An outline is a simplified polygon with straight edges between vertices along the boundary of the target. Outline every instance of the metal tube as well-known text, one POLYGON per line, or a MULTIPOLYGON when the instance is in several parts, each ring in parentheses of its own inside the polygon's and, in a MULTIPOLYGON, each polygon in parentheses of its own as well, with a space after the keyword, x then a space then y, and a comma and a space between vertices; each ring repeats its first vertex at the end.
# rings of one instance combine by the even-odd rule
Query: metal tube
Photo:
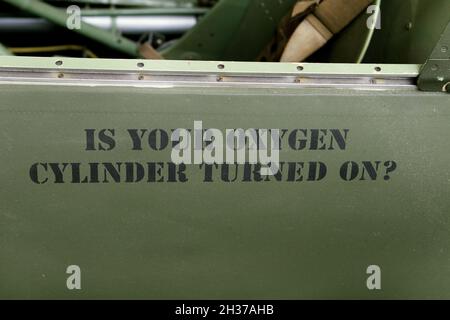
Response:
MULTIPOLYGON (((113 26, 124 34, 140 34, 148 32, 177 33, 184 33, 193 27, 197 23, 195 16, 119 16, 115 17, 105 16, 83 16, 82 21, 99 28, 106 30, 111 30, 113 26)), ((54 24, 42 18, 28 17, 0 17, 0 32, 47 32, 52 30, 54 24)))
POLYGON ((195 17, 178 17, 162 16, 158 17, 152 16, 153 17, 146 16, 138 17, 128 16, 110 17, 101 16, 97 17, 84 17, 83 21, 101 28, 104 29, 112 29, 113 25, 124 33, 137 34, 148 32, 180 33, 183 33, 195 26, 196 22, 195 17))
MULTIPOLYGON (((97 5, 101 4, 102 5, 121 5, 132 6, 161 7, 167 8, 182 7, 192 7, 196 4, 196 0, 67 0, 64 2, 80 3, 97 5)), ((57 0, 52 0, 56 2, 57 0)), ((61 1, 65 0, 58 0, 61 1)))
POLYGON ((197 16, 204 15, 211 10, 208 8, 150 8, 128 9, 109 8, 107 9, 82 9, 82 16, 156 16, 197 16))
MULTIPOLYGON (((81 29, 74 29, 73 31, 99 42, 112 48, 134 57, 139 56, 139 52, 138 45, 134 42, 121 36, 101 29, 81 21, 81 29)), ((62 27, 66 27, 67 18, 68 18, 65 12, 59 9, 38 0, 4 0, 7 2, 17 7, 30 13, 44 18, 62 27)))

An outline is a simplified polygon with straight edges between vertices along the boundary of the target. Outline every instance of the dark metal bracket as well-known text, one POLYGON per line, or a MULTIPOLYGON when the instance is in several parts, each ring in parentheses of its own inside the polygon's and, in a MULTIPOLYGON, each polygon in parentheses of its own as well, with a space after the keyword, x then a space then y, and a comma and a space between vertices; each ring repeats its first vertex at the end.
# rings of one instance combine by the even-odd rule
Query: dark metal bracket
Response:
POLYGON ((424 91, 445 92, 450 93, 450 21, 446 27, 432 53, 422 68, 418 80, 418 85, 419 89, 424 91))

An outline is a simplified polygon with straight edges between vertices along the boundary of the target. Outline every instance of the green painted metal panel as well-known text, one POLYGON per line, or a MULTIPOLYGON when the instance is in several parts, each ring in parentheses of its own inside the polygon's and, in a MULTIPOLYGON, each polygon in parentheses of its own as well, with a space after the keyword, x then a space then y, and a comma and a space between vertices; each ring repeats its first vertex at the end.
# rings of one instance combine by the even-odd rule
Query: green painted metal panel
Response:
MULTIPOLYGON (((115 85, 85 83, 70 85, 55 79, 53 84, 23 79, 17 82, 12 79, 0 83, 0 298, 220 298, 450 298, 450 255, 449 216, 450 196, 449 99, 447 94, 419 92, 416 88, 381 90, 338 88, 257 87, 246 84, 238 86, 194 84, 186 86, 167 83, 140 87, 134 83, 115 85), (167 182, 167 165, 161 170, 165 182, 115 183, 69 183, 54 183, 51 175, 47 183, 37 184, 31 181, 30 168, 35 163, 80 163, 84 166, 90 162, 170 162, 170 149, 152 151, 145 143, 142 151, 132 150, 127 129, 156 129, 192 128, 194 120, 201 120, 208 128, 274 128, 289 129, 348 129, 345 149, 323 150, 292 150, 285 135, 279 159, 286 162, 323 162, 328 168, 323 180, 291 182, 284 171, 282 181, 244 181, 242 167, 235 182, 223 182, 219 172, 214 170, 214 182, 204 182, 204 172, 196 165, 187 165, 186 172, 187 182, 167 182), (347 161, 381 161, 376 179, 346 181, 340 177, 340 166, 347 161), (86 151, 86 129, 114 128, 116 147, 110 151, 86 151), (82 290, 69 291, 66 287, 66 267, 74 264, 82 268, 82 290), (374 263, 382 269, 382 291, 368 291, 366 268, 374 263), (397 167, 385 181, 385 161, 395 161, 397 167)), ((98 67, 109 63, 108 71, 124 68, 123 63, 98 60, 98 67)), ((3 60, 2 72, 13 69, 13 60, 3 60)), ((199 70, 208 63, 183 62, 199 70)), ((297 64, 280 64, 279 74, 284 69, 297 64)), ((63 65, 80 62, 74 58, 63 65)), ((138 61, 130 61, 130 70, 138 61)), ((311 66, 325 69, 324 64, 311 66)))
POLYGON ((294 0, 267 1, 243 0, 220 0, 206 16, 201 19, 197 25, 188 32, 173 46, 162 52, 167 59, 214 60, 254 61, 275 34, 280 21, 289 11, 295 2, 294 0))
POLYGON ((402 63, 424 63, 431 53, 434 47, 439 40, 441 33, 449 22, 450 2, 446 0, 416 0, 412 1, 396 0, 382 1, 381 10, 381 29, 375 31, 365 62, 402 63))
MULTIPOLYGON (((344 62, 349 63, 357 62, 386 63, 424 63, 437 42, 442 31, 449 22, 450 1, 446 0, 387 0, 373 3, 380 4, 380 20, 376 30, 370 30, 367 26, 369 20, 375 18, 373 11, 365 11, 354 21, 313 56, 310 61, 344 62)), ((221 0, 198 24, 187 33, 174 45, 163 52, 164 56, 169 59, 222 60, 253 61, 257 59, 276 33, 282 18, 288 14, 295 2, 290 0, 284 1, 221 0)))
POLYGON ((392 77, 415 77, 419 75, 421 65, 415 64, 372 64, 312 63, 274 63, 211 61, 152 60, 120 59, 92 59, 57 57, 48 58, 36 57, 14 57, 2 56, 0 60, 0 66, 5 70, 15 70, 50 71, 56 78, 57 72, 75 71, 95 73, 104 72, 116 72, 126 74, 136 74, 148 72, 155 74, 168 74, 181 76, 186 74, 199 75, 219 75, 274 76, 324 76, 343 77, 347 76, 360 77, 370 76, 375 78, 392 77))
POLYGON ((449 53, 450 43, 450 21, 442 33, 442 34, 434 49, 421 70, 420 76, 418 80, 418 85, 421 90, 430 91, 437 91, 450 92, 450 57, 449 53))

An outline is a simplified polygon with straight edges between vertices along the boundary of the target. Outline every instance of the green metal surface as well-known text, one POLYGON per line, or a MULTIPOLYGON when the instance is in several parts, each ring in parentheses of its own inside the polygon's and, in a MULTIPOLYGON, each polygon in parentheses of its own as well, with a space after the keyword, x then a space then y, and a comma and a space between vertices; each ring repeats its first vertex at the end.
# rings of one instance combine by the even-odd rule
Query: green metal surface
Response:
POLYGON ((430 91, 437 91, 450 92, 450 21, 449 23, 443 32, 432 53, 422 68, 420 76, 418 80, 418 85, 421 90, 430 91))
MULTIPOLYGON (((63 85, 56 77, 50 85, 33 81, 5 80, 4 73, 33 66, 47 74, 46 69, 58 70, 52 59, 39 60, 2 57, 0 61, 0 151, 0 298, 253 298, 297 299, 302 298, 450 298, 450 196, 449 100, 446 94, 421 92, 417 90, 380 90, 313 88, 208 87, 204 84, 188 87, 166 84, 153 87, 99 85, 92 80, 78 85, 63 85), (327 164, 327 177, 320 181, 245 181, 224 182, 216 171, 213 182, 204 182, 203 171, 193 164, 186 167, 187 182, 100 183, 96 184, 56 183, 34 184, 29 177, 30 166, 37 162, 170 162, 170 150, 151 151, 146 144, 142 151, 131 151, 127 128, 192 128, 194 120, 200 120, 209 128, 349 129, 346 150, 294 150, 284 145, 280 155, 282 161, 300 162, 319 161, 327 164), (346 161, 395 161, 398 168, 385 178, 345 181, 339 177, 339 166, 346 161), (86 151, 85 129, 112 128, 116 130, 116 148, 110 151, 86 151), (82 289, 71 291, 66 288, 66 267, 75 264, 82 269, 82 289), (374 263, 382 269, 382 290, 368 291, 366 268, 374 263)), ((195 72, 211 72, 217 68, 214 62, 177 62, 153 61, 143 67, 151 70, 171 74, 190 65, 195 72)), ((138 60, 113 61, 98 60, 94 71, 134 73, 138 60)), ((274 74, 292 73, 297 64, 265 64, 261 68, 274 74)), ((257 64, 236 64, 225 64, 224 72, 240 70, 257 74, 257 64)), ((91 60, 69 59, 60 68, 92 68, 91 60)), ((418 71, 418 66, 391 66, 408 74, 418 71)), ((373 66, 355 65, 356 75, 366 74, 373 66)), ((327 65, 305 65, 305 70, 311 67, 326 75, 327 65)), ((342 66, 331 65, 330 70, 347 77, 342 66)))
POLYGON ((343 64, 293 63, 260 63, 256 62, 204 61, 158 60, 112 59, 90 59, 57 57, 53 58, 31 57, 0 57, 0 67, 11 69, 30 68, 37 70, 53 69, 55 71, 73 70, 90 71, 122 71, 134 72, 147 71, 184 74, 210 74, 225 75, 234 74, 257 75, 289 75, 344 76, 350 74, 354 76, 365 76, 369 75, 377 77, 387 76, 410 77, 417 77, 421 66, 416 64, 405 65, 393 64, 343 64))
MULTIPOLYGON (((360 62, 381 63, 424 63, 438 40, 440 33, 449 21, 450 1, 446 0, 390 0, 381 2, 380 21, 380 29, 370 30, 367 26, 367 22, 372 15, 364 12, 352 23, 332 40, 310 60, 312 61, 344 63, 360 62)), ((288 13, 295 1, 253 1, 221 0, 202 20, 174 45, 163 52, 166 57, 170 59, 236 60, 241 61, 254 61, 275 34, 281 19, 288 13)))
MULTIPOLYGON (((118 34, 104 30, 80 21, 80 28, 73 31, 87 37, 95 40, 109 47, 134 57, 139 57, 138 49, 138 45, 134 42, 118 34)), ((45 3, 38 0, 6 0, 4 1, 32 14, 42 17, 62 27, 66 27, 68 17, 65 11, 45 3)))
POLYGON ((446 0, 389 0, 382 1, 381 10, 381 29, 375 30, 374 35, 369 48, 364 62, 377 63, 418 63, 423 64, 429 56, 440 37, 442 31, 449 22, 450 1, 446 0))
POLYGON ((214 60, 254 61, 275 34, 280 21, 289 11, 297 0, 273 1, 245 0, 220 0, 203 19, 174 45, 163 52, 164 56, 169 59, 214 60))

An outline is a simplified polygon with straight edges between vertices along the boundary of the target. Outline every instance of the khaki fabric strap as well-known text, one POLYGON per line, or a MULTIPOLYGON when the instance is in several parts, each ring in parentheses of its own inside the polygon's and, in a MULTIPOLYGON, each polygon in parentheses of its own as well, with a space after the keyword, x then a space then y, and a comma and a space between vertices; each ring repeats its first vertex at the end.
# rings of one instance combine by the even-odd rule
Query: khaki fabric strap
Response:
POLYGON ((140 46, 139 51, 140 54, 143 58, 148 59, 163 59, 162 55, 158 52, 150 45, 148 43, 144 43, 144 44, 140 46))
MULTIPOLYGON (((326 44, 330 40, 334 34, 338 33, 363 11, 369 5, 374 1, 372 0, 322 0, 319 5, 315 8, 314 12, 308 15, 297 27, 290 38, 284 50, 280 60, 282 62, 299 62, 303 61, 316 51, 326 44)), ((293 8, 293 15, 303 11, 307 8, 311 6, 311 1, 299 1, 293 8)))
POLYGON ((374 1, 372 0, 325 0, 315 9, 314 14, 331 32, 335 34, 339 32, 346 26, 366 8, 374 1))

